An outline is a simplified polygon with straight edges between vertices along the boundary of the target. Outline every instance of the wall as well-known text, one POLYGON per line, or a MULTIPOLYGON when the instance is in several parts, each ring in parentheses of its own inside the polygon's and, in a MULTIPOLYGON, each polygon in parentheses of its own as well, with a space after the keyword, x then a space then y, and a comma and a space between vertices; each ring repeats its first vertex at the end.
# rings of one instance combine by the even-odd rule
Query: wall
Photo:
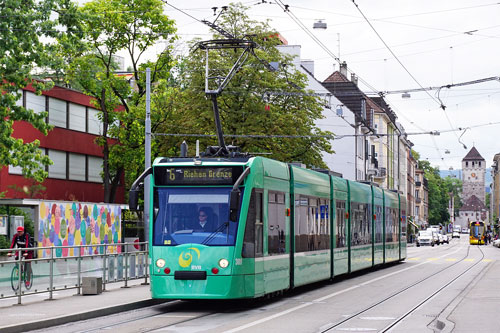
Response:
MULTIPOLYGON (((121 205, 75 202, 47 201, 41 201, 39 208, 39 214, 37 239, 39 247, 113 244, 117 244, 121 242, 121 205)), ((65 249, 57 249, 54 254, 58 257, 78 256, 78 250, 75 248, 67 248, 65 249)), ((99 246, 87 247, 81 249, 81 254, 94 254, 103 253, 105 247, 99 246)), ((39 250, 39 257, 50 257, 50 250, 39 250)), ((121 252, 121 248, 112 246, 108 248, 108 253, 112 253, 121 252)))

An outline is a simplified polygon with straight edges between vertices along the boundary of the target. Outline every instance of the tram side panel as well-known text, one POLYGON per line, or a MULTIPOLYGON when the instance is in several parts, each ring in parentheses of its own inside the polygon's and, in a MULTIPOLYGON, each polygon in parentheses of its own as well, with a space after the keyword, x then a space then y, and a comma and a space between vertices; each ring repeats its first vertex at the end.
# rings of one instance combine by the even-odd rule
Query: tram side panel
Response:
POLYGON ((373 264, 372 257, 373 259, 372 236, 372 195, 371 186, 356 182, 348 181, 350 198, 350 272, 351 272, 371 267, 373 264))
POLYGON ((400 196, 400 253, 399 260, 404 260, 407 256, 407 202, 405 197, 401 195, 400 196))
POLYGON ((349 237, 348 230, 349 217, 348 214, 348 193, 347 180, 337 177, 331 176, 331 182, 333 189, 333 194, 332 207, 335 211, 335 219, 332 224, 333 226, 331 234, 334 240, 333 257, 333 270, 334 276, 345 274, 349 273, 348 258, 349 260, 348 237, 349 237))
POLYGON ((293 240, 294 248, 292 252, 293 258, 293 286, 299 286, 330 278, 331 276, 331 255, 330 248, 331 244, 330 215, 330 181, 327 175, 298 167, 290 166, 291 180, 292 178, 291 191, 294 195, 294 203, 293 207, 294 227, 291 229, 294 231, 293 240))
POLYGON ((383 223, 384 215, 384 209, 383 190, 376 186, 372 186, 373 196, 373 203, 374 225, 373 229, 374 251, 374 265, 376 265, 384 263, 384 227, 383 223))
POLYGON ((384 235, 385 233, 385 256, 384 261, 385 263, 399 261, 399 201, 398 194, 388 190, 384 190, 385 216, 384 227, 385 225, 384 235))

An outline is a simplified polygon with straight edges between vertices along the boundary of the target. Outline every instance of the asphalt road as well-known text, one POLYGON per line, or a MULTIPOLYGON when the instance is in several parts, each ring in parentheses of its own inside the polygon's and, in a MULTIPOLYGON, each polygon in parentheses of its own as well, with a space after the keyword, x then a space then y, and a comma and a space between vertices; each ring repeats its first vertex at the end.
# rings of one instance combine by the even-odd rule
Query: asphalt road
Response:
POLYGON ((449 244, 432 247, 408 247, 408 258, 405 262, 330 282, 319 283, 292 291, 271 300, 243 301, 175 301, 147 308, 65 325, 43 330, 43 332, 98 332, 116 330, 123 332, 323 332, 345 331, 368 332, 410 332, 441 331, 468 332, 473 331, 492 332, 499 331, 495 321, 483 321, 482 314, 490 308, 495 313, 499 296, 497 279, 491 277, 493 270, 500 271, 500 249, 489 246, 469 246, 467 237, 463 235, 460 240, 455 239, 449 244))

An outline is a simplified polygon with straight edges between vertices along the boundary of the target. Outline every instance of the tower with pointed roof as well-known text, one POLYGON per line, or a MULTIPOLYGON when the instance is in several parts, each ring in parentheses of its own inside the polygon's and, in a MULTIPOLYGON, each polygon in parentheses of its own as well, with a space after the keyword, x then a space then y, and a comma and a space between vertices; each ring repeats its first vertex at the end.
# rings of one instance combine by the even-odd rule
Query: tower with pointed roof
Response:
POLYGON ((485 183, 486 163, 484 158, 480 154, 474 146, 462 160, 462 179, 463 183, 462 190, 462 200, 465 204, 471 196, 476 196, 481 201, 484 206, 485 202, 485 183))

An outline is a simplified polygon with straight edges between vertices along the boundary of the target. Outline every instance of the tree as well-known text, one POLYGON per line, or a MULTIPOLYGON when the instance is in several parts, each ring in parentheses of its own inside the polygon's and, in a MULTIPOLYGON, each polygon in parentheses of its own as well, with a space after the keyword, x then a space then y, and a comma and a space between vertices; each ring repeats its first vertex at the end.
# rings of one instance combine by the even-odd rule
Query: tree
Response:
POLYGON ((421 160, 417 162, 420 169, 424 170, 424 175, 428 183, 428 212, 429 224, 434 225, 447 223, 450 217, 448 210, 449 192, 449 188, 440 176, 438 167, 432 167, 429 161, 421 160))
POLYGON ((163 14, 163 3, 159 0, 95 0, 86 3, 75 12, 72 19, 67 21, 68 33, 59 38, 59 51, 66 60, 66 81, 80 89, 85 93, 95 98, 95 105, 100 111, 100 115, 103 126, 101 135, 97 142, 103 147, 103 168, 104 202, 114 202, 117 187, 127 166, 134 170, 144 165, 144 158, 139 155, 144 143, 144 135, 139 133, 144 131, 144 102, 146 89, 145 80, 145 68, 152 67, 152 82, 169 77, 169 71, 173 64, 170 45, 176 37, 173 21, 163 14), (116 56, 123 55, 132 64, 131 78, 116 75, 116 56), (162 39, 167 42, 167 46, 157 58, 151 61, 143 61, 145 52, 162 39), (110 138, 119 138, 119 144, 113 144, 110 138))
POLYGON ((448 176, 443 179, 444 183, 445 186, 448 192, 449 193, 453 193, 454 207, 454 215, 458 217, 459 211, 459 210, 462 206, 462 202, 460 196, 462 189, 462 182, 460 179, 448 176))
POLYGON ((13 136, 13 125, 15 121, 25 121, 45 135, 51 127, 45 122, 46 112, 37 114, 32 110, 26 109, 17 103, 22 97, 21 90, 31 84, 35 89, 37 94, 51 87, 51 83, 33 80, 33 70, 47 67, 51 60, 47 55, 48 45, 40 41, 44 37, 50 37, 54 35, 53 29, 55 22, 50 19, 51 12, 56 6, 55 0, 26 1, 12 0, 3 0, 0 6, 0 93, 0 167, 9 165, 21 167, 23 175, 27 178, 32 178, 41 183, 48 175, 44 168, 51 163, 50 159, 39 150, 39 141, 26 142, 13 136))
MULTIPOLYGON (((307 80, 292 64, 292 58, 281 53, 276 47, 280 42, 278 35, 268 24, 251 20, 245 13, 246 8, 240 4, 232 4, 218 19, 216 24, 237 38, 250 38, 259 44, 260 48, 255 49, 256 56, 250 54, 242 68, 236 73, 218 99, 220 115, 224 135, 239 135, 243 137, 227 137, 226 142, 240 147, 243 152, 270 153, 272 158, 283 161, 300 161, 310 166, 325 167, 321 152, 331 152, 329 141, 325 136, 331 136, 331 132, 321 131, 313 122, 321 118, 322 105, 319 100, 305 89, 307 80), (279 62, 279 68, 275 71, 270 71, 262 62, 279 62), (253 138, 245 135, 273 135, 282 137, 253 138), (285 92, 285 94, 274 94, 273 92, 285 92), (298 137, 292 138, 284 137, 290 135, 298 137)), ((215 134, 212 104, 205 94, 205 52, 198 50, 190 53, 180 64, 176 78, 178 88, 171 88, 164 98, 157 101, 156 107, 162 109, 161 114, 168 115, 172 121, 164 122, 160 127, 162 133, 215 134)), ((216 51, 210 51, 209 64, 213 72, 208 75, 225 76, 241 54, 242 49, 225 49, 216 51)), ((216 138, 198 137, 164 137, 158 143, 160 152, 165 155, 176 154, 181 141, 187 140, 194 156, 195 139, 199 139, 202 146, 216 145, 216 138)), ((213 33, 212 39, 225 39, 220 34, 213 33)))

